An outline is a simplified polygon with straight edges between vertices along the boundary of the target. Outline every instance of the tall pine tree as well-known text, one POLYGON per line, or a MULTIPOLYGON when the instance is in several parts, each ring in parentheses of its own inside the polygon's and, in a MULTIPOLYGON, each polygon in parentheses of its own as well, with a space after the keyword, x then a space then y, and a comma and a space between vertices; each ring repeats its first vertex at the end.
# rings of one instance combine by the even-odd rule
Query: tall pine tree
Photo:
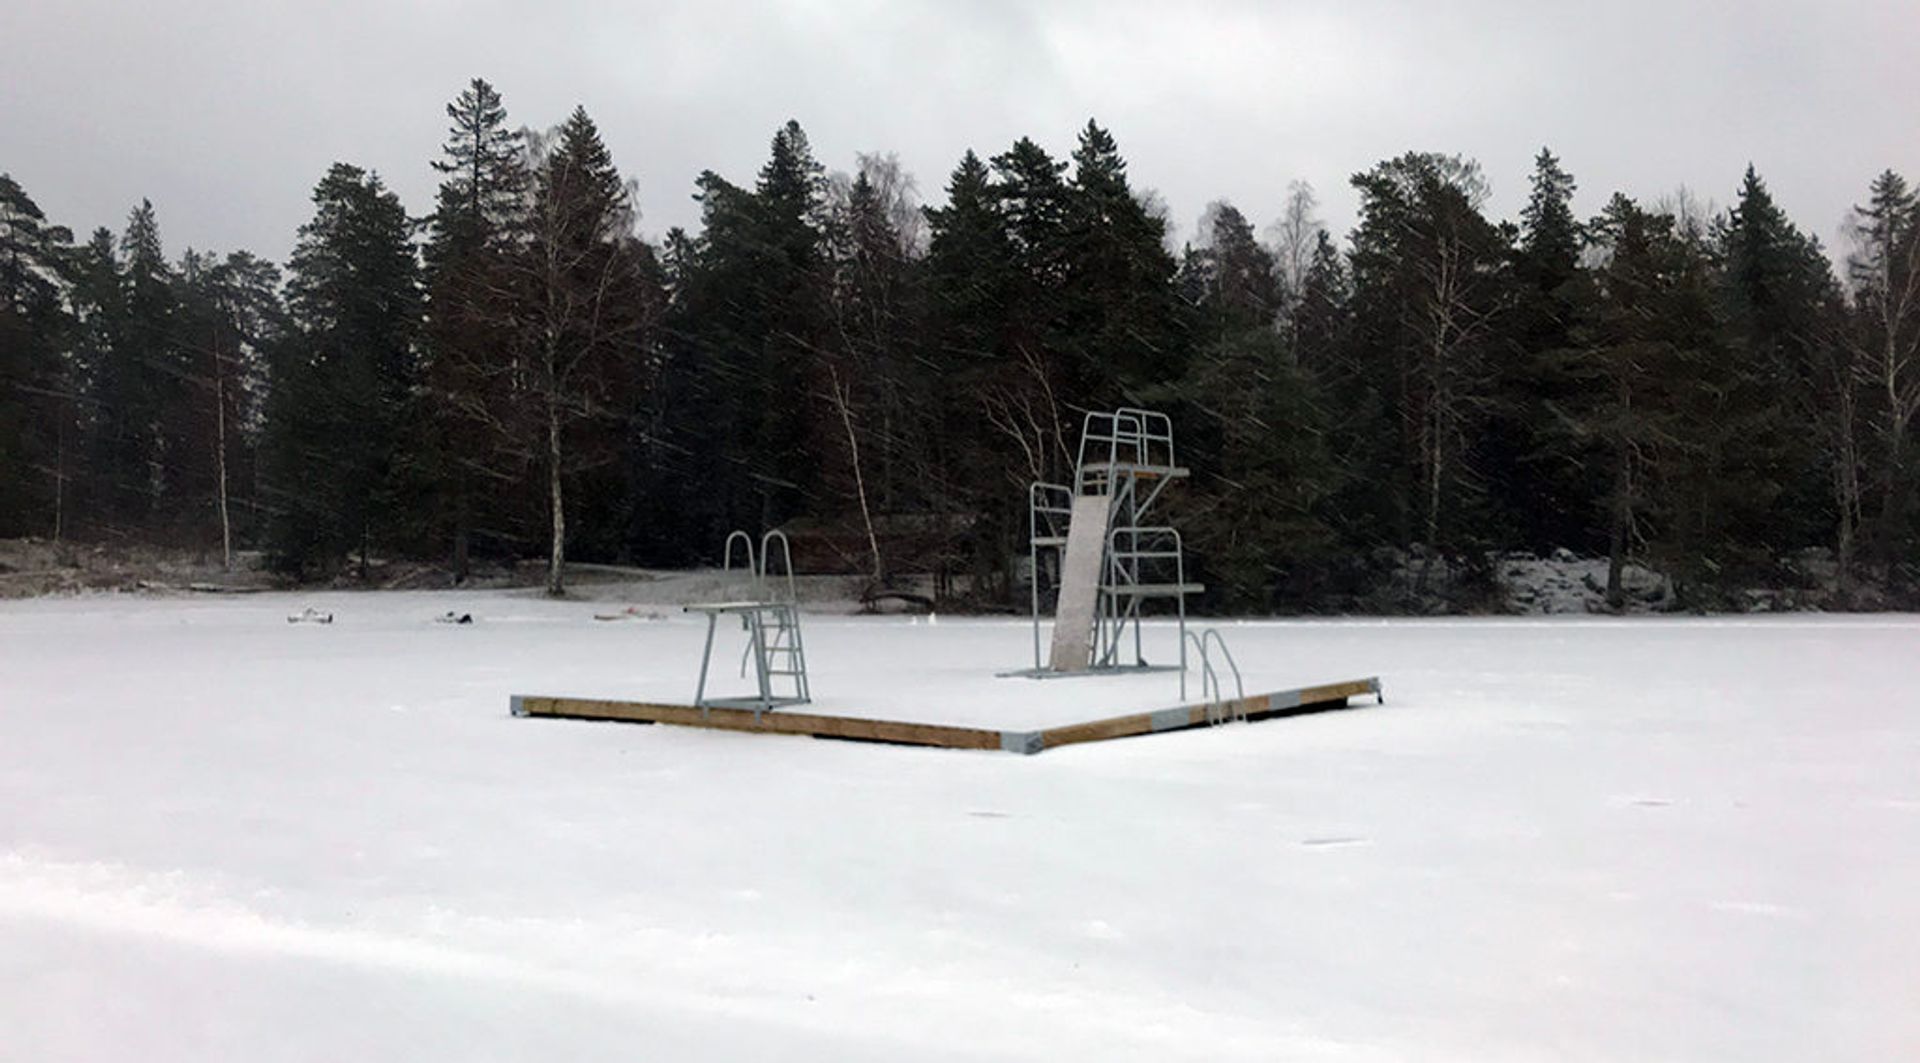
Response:
MULTIPOLYGON (((466 578, 473 531, 482 497, 526 498, 531 462, 514 417, 513 398, 517 382, 513 321, 517 306, 511 290, 515 258, 527 240, 529 190, 525 138, 506 124, 506 109, 496 89, 477 77, 445 109, 451 123, 441 156, 432 166, 443 176, 424 249, 427 310, 424 335, 427 441, 421 452, 435 505, 429 534, 436 540, 450 540, 455 582, 466 578)), ((515 507, 494 507, 497 524, 511 527, 515 507)))
POLYGON ((268 491, 270 548, 276 565, 292 571, 328 571, 355 552, 364 579, 372 550, 399 538, 407 522, 406 457, 402 450, 418 376, 415 345, 419 319, 418 269, 409 221, 399 201, 372 172, 336 162, 314 189, 315 217, 303 226, 289 266, 288 304, 294 332, 274 367, 269 420, 268 491))
POLYGON ((0 173, 0 535, 49 534, 58 540, 66 533, 67 482, 75 467, 69 452, 76 443, 80 379, 68 351, 73 325, 65 296, 70 286, 71 232, 49 223, 37 204, 11 176, 0 173))

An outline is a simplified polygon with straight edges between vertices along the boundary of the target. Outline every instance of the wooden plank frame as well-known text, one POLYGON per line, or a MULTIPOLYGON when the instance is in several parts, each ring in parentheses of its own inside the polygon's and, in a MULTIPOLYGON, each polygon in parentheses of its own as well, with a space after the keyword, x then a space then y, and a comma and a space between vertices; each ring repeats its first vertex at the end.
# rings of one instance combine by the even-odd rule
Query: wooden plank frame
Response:
POLYGON ((1100 719, 1032 731, 1016 731, 802 712, 777 709, 756 715, 751 709, 709 707, 599 699, 515 695, 511 700, 511 713, 520 716, 667 724, 714 729, 957 749, 994 750, 1032 754, 1061 746, 1203 727, 1212 719, 1243 717, 1250 721, 1347 708, 1351 698, 1370 695, 1383 700, 1380 679, 1370 678, 1251 695, 1214 705, 1204 703, 1100 719))

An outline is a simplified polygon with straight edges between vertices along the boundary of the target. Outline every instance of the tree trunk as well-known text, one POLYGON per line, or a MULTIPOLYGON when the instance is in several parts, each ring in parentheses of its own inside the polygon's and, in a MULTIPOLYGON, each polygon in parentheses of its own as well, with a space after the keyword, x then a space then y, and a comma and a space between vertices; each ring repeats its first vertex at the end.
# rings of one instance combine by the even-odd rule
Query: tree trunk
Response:
POLYGON ((62 540, 64 529, 64 513, 66 470, 66 449, 68 414, 68 406, 63 400, 57 434, 55 478, 55 506, 53 536, 54 543, 58 543, 62 540))
POLYGON ((224 379, 216 350, 215 359, 216 406, 216 465, 218 481, 217 497, 222 536, 222 561, 223 571, 232 572, 231 522, 229 510, 226 429, 224 403, 224 379))
POLYGON ((1618 613, 1624 606, 1623 574, 1629 530, 1632 520, 1630 471, 1630 450, 1623 445, 1620 450, 1617 478, 1609 528, 1609 558, 1606 598, 1608 608, 1618 613))
POLYGON ((551 540, 546 593, 553 597, 564 597, 565 521, 562 475, 561 413, 557 397, 550 394, 547 403, 547 431, 550 505, 551 511, 551 540))
POLYGON ((470 545, 467 491, 463 483, 460 489, 460 496, 456 504, 456 523, 452 564, 453 570, 453 581, 456 586, 463 585, 469 576, 470 566, 470 545))
POLYGON ((1857 412, 1852 385, 1851 366, 1845 366, 1836 374, 1838 389, 1831 414, 1835 419, 1832 430, 1835 436, 1833 448, 1833 486, 1839 514, 1836 547, 1836 592, 1844 603, 1852 598, 1852 576, 1863 507, 1862 502, 1863 491, 1860 473, 1861 464, 1857 431, 1857 412))
MULTIPOLYGON (((1609 558, 1606 600, 1609 609, 1618 613, 1624 606, 1623 574, 1629 533, 1633 518, 1632 445, 1628 438, 1616 439, 1616 471, 1609 529, 1609 558)), ((1623 378, 1617 386, 1623 419, 1631 420, 1632 390, 1623 378)))
POLYGON ((858 499, 871 553, 874 581, 877 586, 885 579, 885 572, 867 497, 857 439, 851 416, 849 400, 836 371, 829 367, 833 401, 841 418, 848 442, 858 499))

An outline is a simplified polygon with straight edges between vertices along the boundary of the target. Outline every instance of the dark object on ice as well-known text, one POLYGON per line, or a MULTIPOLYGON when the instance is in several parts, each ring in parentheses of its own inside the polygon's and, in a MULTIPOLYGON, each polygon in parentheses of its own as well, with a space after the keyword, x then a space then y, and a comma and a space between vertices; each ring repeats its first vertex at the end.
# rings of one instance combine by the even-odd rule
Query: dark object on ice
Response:
POLYGON ((307 607, 300 613, 287 617, 289 623, 308 623, 331 624, 334 616, 330 613, 320 611, 311 607, 307 607))
POLYGON ((455 624, 470 624, 474 621, 470 613, 457 613, 450 611, 439 618, 437 622, 455 624))

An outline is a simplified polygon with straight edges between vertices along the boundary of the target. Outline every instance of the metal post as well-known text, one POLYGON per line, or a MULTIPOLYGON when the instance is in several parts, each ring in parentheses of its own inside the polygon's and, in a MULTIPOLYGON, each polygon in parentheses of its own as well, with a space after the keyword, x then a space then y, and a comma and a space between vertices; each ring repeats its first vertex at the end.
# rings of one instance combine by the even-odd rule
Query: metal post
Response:
POLYGON ((1039 600, 1039 588, 1040 569, 1038 563, 1039 549, 1038 545, 1040 484, 1036 482, 1029 486, 1029 517, 1030 589, 1034 666, 1036 671, 1042 667, 1041 651, 1039 600))
MULTIPOLYGON (((1181 662, 1183 682, 1183 700, 1184 698, 1184 680, 1186 660, 1185 654, 1187 634, 1185 608, 1185 592, 1174 595, 1177 605, 1178 625, 1182 656, 1181 662)), ((1184 552, 1183 543, 1177 531, 1173 533, 1175 558, 1176 580, 1181 587, 1185 587, 1184 570, 1184 552)))
POLYGON ((753 654, 755 659, 759 701, 755 711, 755 723, 759 723, 763 712, 770 708, 771 694, 769 683, 768 666, 762 631, 763 627, 761 616, 757 610, 748 613, 750 636, 753 654))
POLYGON ((718 615, 718 612, 708 612, 708 625, 697 687, 695 703, 701 710, 702 718, 707 719, 708 709, 704 694, 704 689, 707 678, 718 615))

